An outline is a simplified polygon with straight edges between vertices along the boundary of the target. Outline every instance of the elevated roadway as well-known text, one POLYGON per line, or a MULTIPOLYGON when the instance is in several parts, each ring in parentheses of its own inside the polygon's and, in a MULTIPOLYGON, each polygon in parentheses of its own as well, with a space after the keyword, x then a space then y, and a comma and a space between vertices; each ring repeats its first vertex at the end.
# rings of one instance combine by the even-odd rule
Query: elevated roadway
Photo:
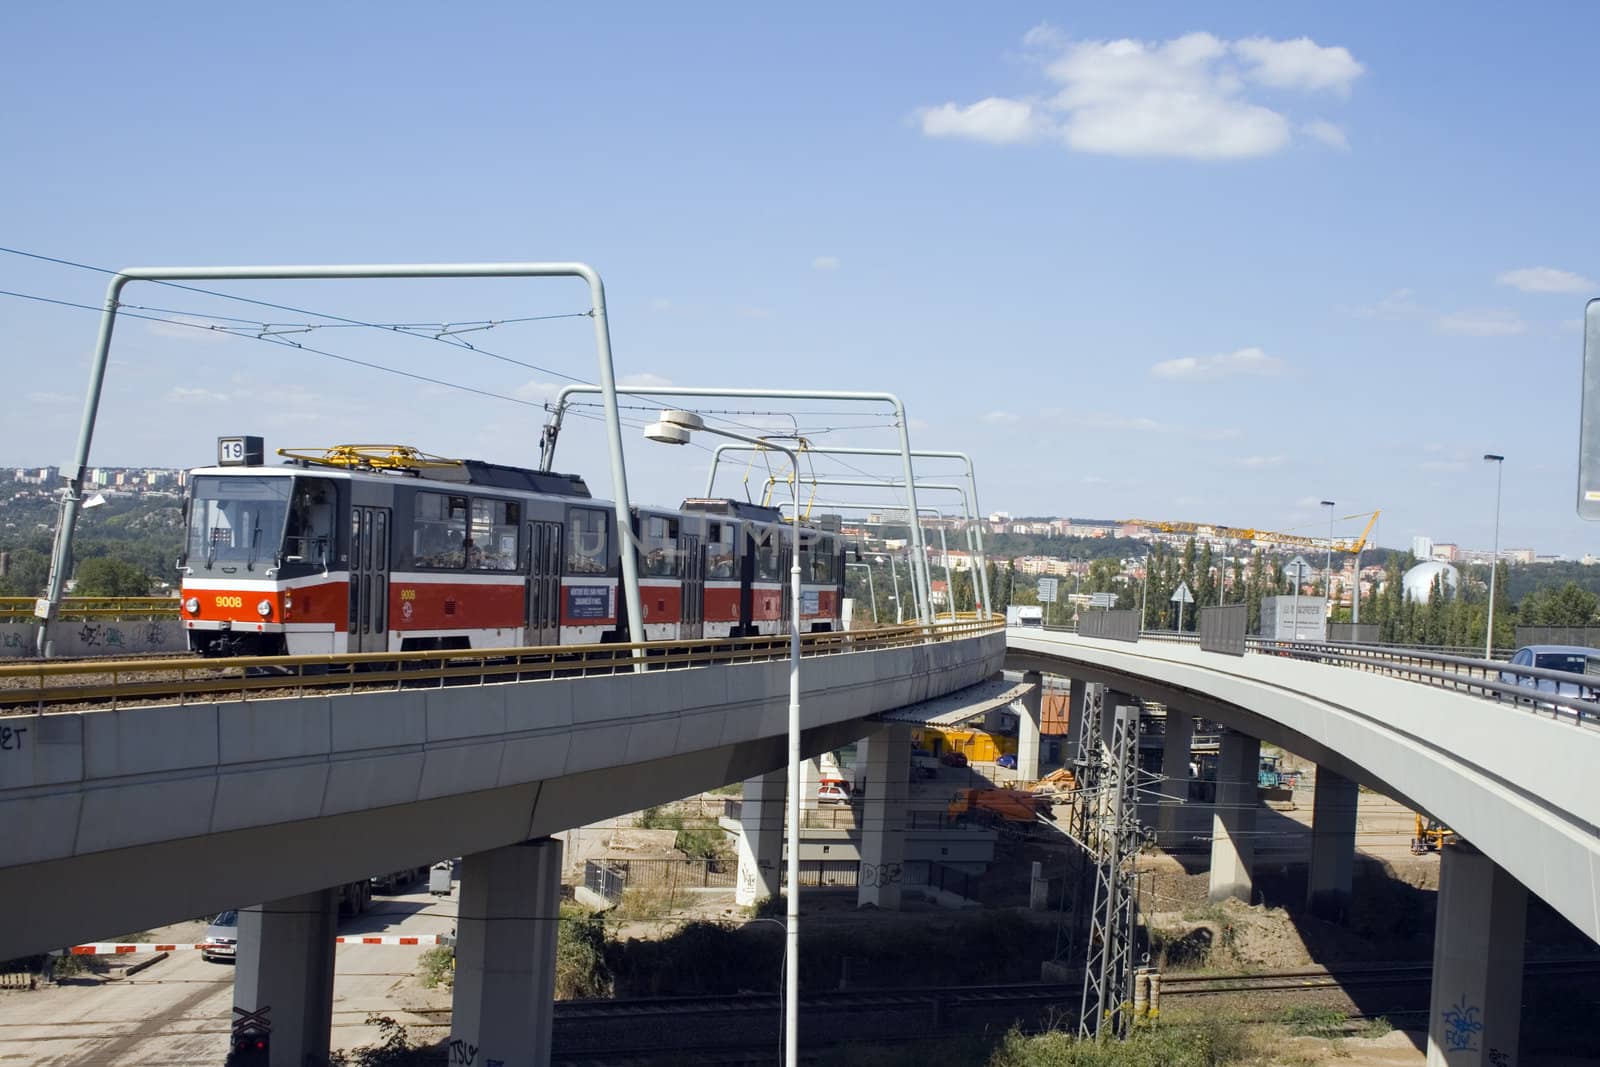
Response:
MULTIPOLYGON (((1356 784, 1368 785, 1439 819, 1463 840, 1443 850, 1435 929, 1428 1058, 1429 1067, 1463 1067, 1515 1063, 1520 1037, 1527 892, 1533 892, 1589 937, 1600 942, 1600 794, 1593 777, 1600 760, 1600 705, 1587 678, 1397 648, 1248 640, 1226 652, 1204 649, 1196 640, 1146 634, 1132 641, 1017 627, 1006 631, 1009 668, 1071 677, 1075 694, 1085 682, 1106 685, 1112 706, 1139 697, 1168 705, 1163 763, 1186 781, 1190 730, 1197 715, 1223 723, 1212 837, 1212 895, 1251 897, 1257 754, 1260 740, 1274 743, 1318 763, 1309 882, 1311 900, 1348 897, 1354 843, 1356 784)), ((1188 789, 1169 781, 1159 791, 1182 796, 1188 789)))
MULTIPOLYGON (((0 756, 0 959, 361 880, 369 874, 500 848, 774 770, 786 763, 787 642, 748 640, 711 647, 690 642, 655 648, 651 671, 614 673, 619 646, 585 650, 497 650, 493 655, 437 653, 336 658, 290 660, 219 674, 218 663, 121 665, 108 674, 73 679, 73 665, 16 667, 4 702, 56 709, 73 699, 118 703, 116 707, 0 716, 8 741, 0 756)), ((865 717, 972 686, 1000 669, 1005 637, 993 622, 968 622, 807 637, 802 700, 807 750, 833 748, 876 728, 865 717)))

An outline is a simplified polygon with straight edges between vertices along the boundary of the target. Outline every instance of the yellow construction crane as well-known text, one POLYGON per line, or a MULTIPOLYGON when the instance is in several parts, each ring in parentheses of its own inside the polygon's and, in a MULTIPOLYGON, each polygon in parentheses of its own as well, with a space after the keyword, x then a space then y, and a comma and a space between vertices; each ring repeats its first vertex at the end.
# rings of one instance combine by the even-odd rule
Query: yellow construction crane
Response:
MULTIPOLYGON (((1252 528, 1240 528, 1217 524, 1126 519, 1121 521, 1123 525, 1139 526, 1166 533, 1188 534, 1196 537, 1275 544, 1311 549, 1326 549, 1329 545, 1328 539, 1252 528)), ((1358 539, 1333 539, 1332 550, 1343 553, 1359 553, 1363 548, 1381 512, 1375 509, 1358 539)), ((1364 517, 1368 512, 1342 517, 1347 520, 1364 517)))

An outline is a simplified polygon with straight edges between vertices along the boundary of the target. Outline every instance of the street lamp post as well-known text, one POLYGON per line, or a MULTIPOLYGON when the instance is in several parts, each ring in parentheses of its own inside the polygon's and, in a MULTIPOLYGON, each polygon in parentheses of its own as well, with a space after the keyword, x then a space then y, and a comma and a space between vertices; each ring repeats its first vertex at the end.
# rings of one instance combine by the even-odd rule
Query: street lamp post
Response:
POLYGON ((1496 495, 1493 548, 1491 560, 1491 574, 1489 588, 1489 604, 1485 643, 1485 660, 1492 659, 1494 613, 1498 564, 1498 546, 1503 464, 1504 456, 1497 454, 1484 454, 1483 459, 1487 462, 1494 462, 1496 469, 1496 495))
POLYGON ((1148 589, 1150 578, 1149 569, 1151 556, 1147 550, 1143 568, 1143 579, 1141 596, 1140 629, 1141 634, 1145 626, 1146 612, 1148 600, 1148 589))
POLYGON ((847 569, 858 567, 865 571, 869 590, 869 599, 871 603, 874 623, 878 624, 879 620, 875 597, 871 567, 865 563, 846 563, 847 569))
POLYGON ((1333 606, 1331 580, 1331 560, 1333 544, 1334 520, 1333 510, 1335 506, 1335 502, 1328 500, 1322 500, 1319 505, 1329 508, 1329 536, 1327 546, 1327 557, 1325 577, 1325 596, 1328 602, 1328 617, 1331 621, 1333 606))
MULTIPOLYGON (((797 480, 790 483, 794 502, 791 562, 790 658, 788 724, 788 834, 785 975, 784 1061, 787 1067, 796 1067, 798 1060, 798 985, 799 888, 801 793, 800 639, 801 583, 800 554, 802 529, 797 480)), ((663 410, 659 421, 645 427, 645 436, 653 441, 681 445, 689 443, 692 432, 699 430, 738 441, 760 445, 785 453, 797 473, 799 469, 796 449, 708 426, 697 413, 678 410, 663 410)))

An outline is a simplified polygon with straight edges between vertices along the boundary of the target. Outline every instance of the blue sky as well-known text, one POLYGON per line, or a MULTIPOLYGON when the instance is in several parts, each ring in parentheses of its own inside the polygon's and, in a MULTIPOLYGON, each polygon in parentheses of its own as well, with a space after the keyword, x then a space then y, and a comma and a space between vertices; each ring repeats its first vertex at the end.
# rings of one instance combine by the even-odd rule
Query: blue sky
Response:
MULTIPOLYGON (((1383 507, 1382 542, 1402 546, 1414 532, 1486 547, 1495 488, 1483 451, 1507 454, 1502 543, 1581 555, 1598 541, 1574 515, 1583 303, 1600 292, 1592 203, 1595 7, 1573 3, 1517 11, 1243 4, 1201 14, 1191 5, 814 5, 773 16, 749 6, 301 5, 167 5, 9 5, 0 12, 4 222, 0 243, 97 265, 584 259, 606 276, 618 373, 633 382, 891 390, 905 397, 917 446, 973 453, 987 510, 1322 528, 1317 499, 1338 500, 1340 515, 1383 507)), ((594 377, 590 321, 575 317, 458 335, 540 371, 386 330, 326 329, 282 338, 528 401, 489 400, 214 331, 131 320, 119 326, 95 461, 180 465, 205 462, 218 432, 263 432, 271 447, 383 439, 514 463, 534 458, 541 402, 564 375, 594 377)), ((96 324, 93 314, 0 298, 0 365, 14 388, 4 460, 43 464, 69 458, 96 324)), ((231 283, 227 291, 371 322, 454 322, 584 311, 577 282, 231 283)), ((670 502, 702 486, 706 453, 649 445, 628 431, 634 499, 670 502)), ((0 254, 0 288, 97 305, 104 277, 0 254)), ((810 405, 799 422, 829 444, 893 445, 882 411, 810 405)), ((139 285, 125 299, 141 306, 284 323, 327 321, 139 285)), ((607 492, 603 441, 591 421, 572 420, 559 462, 607 492)))

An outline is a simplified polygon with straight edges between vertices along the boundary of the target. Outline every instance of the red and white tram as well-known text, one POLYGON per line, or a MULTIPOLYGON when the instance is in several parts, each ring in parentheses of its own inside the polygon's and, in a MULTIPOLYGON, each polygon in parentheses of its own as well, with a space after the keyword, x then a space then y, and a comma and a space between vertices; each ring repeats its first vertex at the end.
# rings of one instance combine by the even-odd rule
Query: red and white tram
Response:
MULTIPOLYGON (((209 655, 266 655, 597 644, 628 640, 627 614, 620 604, 620 557, 612 505, 593 499, 581 478, 483 462, 435 458, 402 446, 346 446, 314 451, 279 450, 289 463, 266 467, 258 438, 228 438, 219 443, 219 466, 191 471, 182 574, 182 615, 192 650, 209 655)), ((635 507, 627 549, 637 554, 646 641, 782 634, 788 625, 788 563, 793 537, 775 510, 737 502, 694 500, 679 510, 635 507)), ((845 566, 837 533, 802 529, 802 630, 838 629, 845 566)))

